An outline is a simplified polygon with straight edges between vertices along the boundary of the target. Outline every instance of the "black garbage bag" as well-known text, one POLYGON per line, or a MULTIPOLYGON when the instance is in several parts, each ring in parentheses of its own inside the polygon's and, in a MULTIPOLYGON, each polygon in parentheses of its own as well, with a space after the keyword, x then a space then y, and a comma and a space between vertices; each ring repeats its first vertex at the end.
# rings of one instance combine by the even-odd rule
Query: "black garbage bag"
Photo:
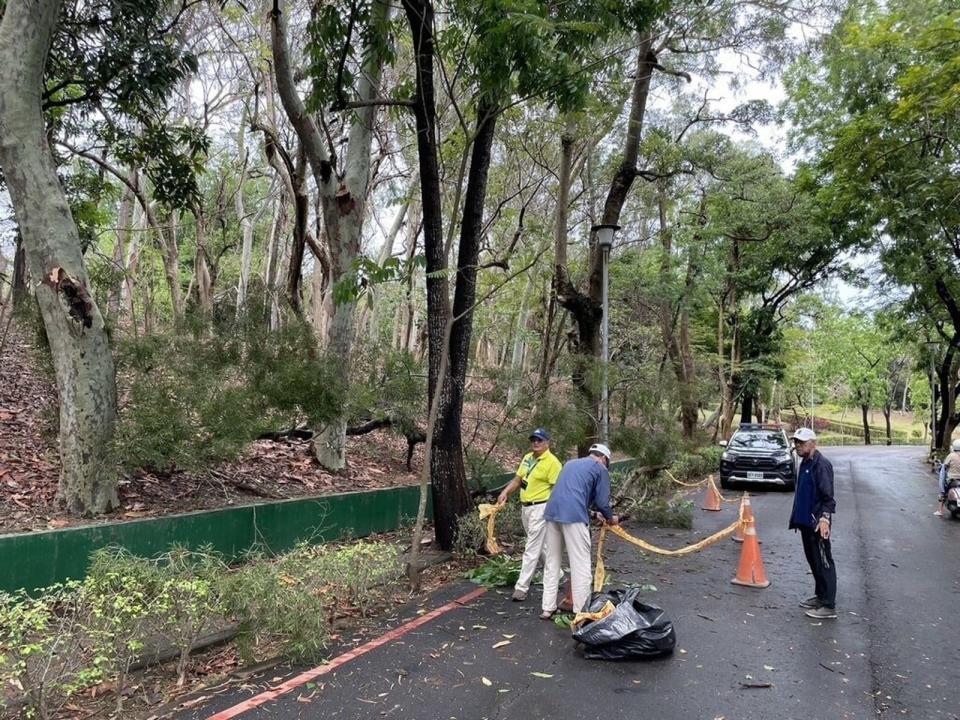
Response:
POLYGON ((606 659, 610 660, 650 658, 671 653, 676 645, 676 636, 672 623, 661 608, 647 604, 638 599, 640 591, 637 587, 593 593, 588 606, 589 612, 598 612, 608 600, 615 606, 615 610, 606 617, 596 621, 588 621, 580 625, 573 634, 574 639, 584 644, 584 657, 588 659, 606 659))

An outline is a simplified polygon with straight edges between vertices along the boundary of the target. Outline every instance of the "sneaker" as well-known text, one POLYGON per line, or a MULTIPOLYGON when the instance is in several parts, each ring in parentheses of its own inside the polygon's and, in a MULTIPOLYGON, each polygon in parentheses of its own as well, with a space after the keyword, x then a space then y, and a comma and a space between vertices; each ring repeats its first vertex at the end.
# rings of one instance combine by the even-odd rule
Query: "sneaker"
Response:
POLYGON ((820 606, 820 607, 807 610, 804 614, 810 618, 819 619, 837 619, 837 613, 835 609, 824 606, 820 606))
POLYGON ((817 596, 813 596, 809 598, 801 601, 798 605, 802 608, 809 609, 813 609, 820 608, 822 604, 820 600, 817 596))
POLYGON ((539 617, 543 620, 551 620, 556 612, 556 610, 551 611, 549 610, 545 610, 541 612, 539 617))
POLYGON ((517 602, 522 602, 526 600, 527 596, 527 592, 519 590, 515 590, 512 595, 512 601, 517 602))
POLYGON ((933 515, 939 517, 943 517, 944 513, 942 511, 938 510, 934 512, 933 515))

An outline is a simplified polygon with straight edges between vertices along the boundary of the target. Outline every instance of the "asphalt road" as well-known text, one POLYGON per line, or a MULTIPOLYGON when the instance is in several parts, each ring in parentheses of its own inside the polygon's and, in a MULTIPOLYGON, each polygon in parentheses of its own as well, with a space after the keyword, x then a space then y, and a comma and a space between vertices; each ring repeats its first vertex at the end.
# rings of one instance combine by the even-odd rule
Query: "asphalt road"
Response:
MULTIPOLYGON (((510 603, 508 593, 490 593, 348 663, 310 684, 238 716, 249 720, 309 718, 489 719, 654 718, 661 720, 813 720, 918 718, 936 720, 960 720, 960 643, 956 635, 960 617, 960 522, 933 517, 936 495, 934 476, 922 462, 923 448, 824 448, 835 467, 838 508, 834 526, 834 555, 839 577, 838 620, 811 621, 796 604, 813 592, 798 536, 786 529, 793 494, 755 494, 753 503, 770 587, 761 590, 731 585, 741 547, 728 540, 695 555, 677 559, 646 556, 614 537, 605 556, 611 582, 651 585, 645 599, 666 609, 678 632, 678 650, 669 658, 643 662, 585 661, 566 631, 538 619, 539 591, 525 604, 510 603)), ((737 514, 733 502, 721 512, 696 511, 694 531, 627 527, 632 533, 665 547, 684 546, 729 524, 737 514)), ((248 683, 178 717, 204 719, 275 685, 277 670, 259 683, 248 683)), ((427 607, 443 604, 470 588, 449 587, 427 607)), ((394 620, 394 625, 416 616, 414 607, 394 620)))

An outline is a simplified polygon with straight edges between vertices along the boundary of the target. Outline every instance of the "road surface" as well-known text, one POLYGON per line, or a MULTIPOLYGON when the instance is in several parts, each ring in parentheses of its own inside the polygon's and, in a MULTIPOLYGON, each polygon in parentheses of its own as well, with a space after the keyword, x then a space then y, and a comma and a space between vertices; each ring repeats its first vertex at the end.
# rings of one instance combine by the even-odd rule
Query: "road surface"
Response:
MULTIPOLYGON (((732 585, 740 547, 728 539, 698 554, 677 559, 645 556, 616 538, 610 538, 606 564, 611 582, 652 585, 645 599, 666 609, 678 632, 678 649, 671 657, 654 661, 616 663, 584 660, 566 631, 539 619, 539 589, 523 604, 509 602, 509 591, 491 592, 451 610, 275 699, 258 696, 277 684, 276 676, 292 677, 305 668, 275 669, 259 683, 249 683, 179 715, 183 720, 209 718, 255 696, 267 702, 234 715, 249 720, 389 718, 427 720, 645 718, 660 720, 858 720, 903 718, 960 720, 960 552, 960 521, 935 518, 936 480, 923 461, 924 449, 902 447, 824 448, 835 469, 838 506, 834 524, 834 554, 839 576, 838 620, 811 621, 796 604, 813 592, 798 536, 786 529, 793 495, 773 492, 755 495, 753 503, 770 588, 760 590, 732 585)), ((694 531, 628 527, 636 535, 666 547, 684 546, 731 523, 737 510, 731 502, 721 513, 696 510, 694 531)), ((446 588, 431 604, 436 607, 471 590, 470 585, 446 588)), ((392 625, 418 617, 412 609, 392 625)))

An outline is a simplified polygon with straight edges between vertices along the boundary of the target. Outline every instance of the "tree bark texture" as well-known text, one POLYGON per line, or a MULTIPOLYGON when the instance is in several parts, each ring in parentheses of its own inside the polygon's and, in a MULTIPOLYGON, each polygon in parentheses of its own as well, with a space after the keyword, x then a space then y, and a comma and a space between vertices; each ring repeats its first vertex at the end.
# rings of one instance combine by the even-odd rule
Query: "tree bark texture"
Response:
MULTIPOLYGON (((675 305, 666 293, 660 307, 662 340, 676 378, 679 393, 681 422, 683 437, 688 440, 694 437, 697 424, 697 410, 695 370, 689 336, 689 312, 686 306, 686 297, 692 289, 695 272, 692 256, 688 263, 684 285, 675 305)), ((673 275, 673 258, 672 229, 668 220, 665 193, 661 187, 658 197, 658 204, 662 255, 661 260, 661 276, 665 281, 673 275)))
POLYGON ((13 307, 19 307, 22 303, 29 295, 29 290, 27 284, 27 273, 26 254, 22 238, 22 234, 18 228, 16 232, 15 250, 13 266, 11 296, 13 307))
POLYGON ((864 432, 864 445, 871 445, 871 438, 870 427, 868 417, 869 406, 866 404, 861 404, 860 408, 861 408, 862 423, 864 432))
POLYGON ((62 6, 61 0, 23 0, 8 4, 0 24, 0 158, 23 239, 28 264, 49 342, 55 368, 60 402, 60 439, 61 473, 57 499, 71 512, 85 514, 106 512, 118 505, 116 472, 108 451, 114 432, 117 405, 114 366, 102 315, 92 297, 88 276, 83 263, 79 235, 57 175, 56 165, 47 141, 41 106, 44 67, 62 6))
POLYGON ((246 214, 243 192, 247 174, 248 158, 245 140, 247 119, 245 111, 241 117, 241 122, 238 131, 238 141, 240 160, 240 170, 237 189, 235 195, 235 210, 240 227, 242 239, 240 269, 237 288, 236 309, 236 317, 241 318, 246 313, 246 301, 251 271, 252 261, 254 226, 252 218, 246 214))

